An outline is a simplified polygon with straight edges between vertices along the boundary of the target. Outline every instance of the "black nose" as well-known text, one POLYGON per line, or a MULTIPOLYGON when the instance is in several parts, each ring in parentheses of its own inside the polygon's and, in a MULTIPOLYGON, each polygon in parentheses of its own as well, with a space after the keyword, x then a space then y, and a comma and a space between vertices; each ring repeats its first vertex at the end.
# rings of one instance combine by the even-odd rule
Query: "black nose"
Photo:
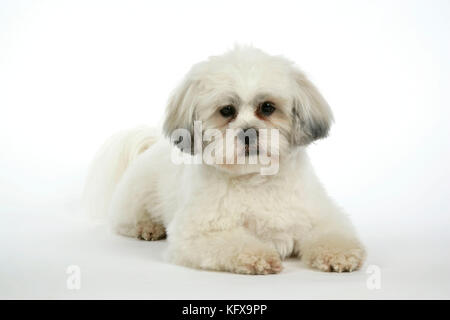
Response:
POLYGON ((254 144, 257 140, 258 135, 258 131, 254 128, 245 128, 238 134, 238 138, 247 146, 254 144))

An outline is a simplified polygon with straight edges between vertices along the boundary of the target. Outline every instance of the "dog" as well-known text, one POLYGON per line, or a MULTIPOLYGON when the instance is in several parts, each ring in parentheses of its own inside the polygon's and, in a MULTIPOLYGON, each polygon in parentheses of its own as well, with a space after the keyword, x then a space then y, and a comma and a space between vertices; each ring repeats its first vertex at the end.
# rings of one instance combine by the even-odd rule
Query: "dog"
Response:
POLYGON ((282 259, 289 257, 298 257, 309 267, 329 272, 349 272, 359 269, 365 260, 366 252, 350 220, 327 194, 314 172, 305 149, 312 142, 326 137, 333 121, 332 111, 319 91, 293 62, 281 56, 273 56, 251 46, 238 46, 223 54, 194 65, 172 94, 168 102, 161 135, 151 128, 142 127, 116 134, 100 150, 91 168, 85 190, 85 199, 90 211, 99 216, 107 215, 113 229, 121 235, 147 240, 168 239, 167 259, 173 263, 193 268, 247 274, 273 274, 282 271, 282 259), (230 130, 236 133, 227 139, 230 130), (266 161, 259 161, 263 153, 266 161), (226 152, 220 149, 225 145, 226 152))

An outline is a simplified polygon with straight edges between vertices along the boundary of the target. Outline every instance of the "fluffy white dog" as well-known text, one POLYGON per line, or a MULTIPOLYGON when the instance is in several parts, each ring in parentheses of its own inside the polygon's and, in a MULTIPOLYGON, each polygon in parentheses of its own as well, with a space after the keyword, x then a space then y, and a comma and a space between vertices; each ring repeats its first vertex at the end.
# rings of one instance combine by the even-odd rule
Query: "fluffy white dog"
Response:
POLYGON ((365 251, 350 221, 326 194, 314 172, 304 148, 313 141, 327 136, 332 120, 331 110, 317 89, 293 63, 281 57, 269 55, 253 47, 238 47, 220 56, 215 56, 194 66, 170 98, 163 128, 164 138, 147 128, 139 128, 113 136, 99 153, 92 167, 85 191, 90 210, 99 215, 107 213, 116 232, 123 235, 148 240, 159 240, 168 235, 168 259, 172 262, 190 267, 247 274, 264 274, 277 273, 282 270, 281 259, 292 256, 299 257, 309 266, 325 271, 355 271, 364 263, 365 251), (238 133, 230 139, 224 137, 231 128, 238 133), (270 162, 257 161, 263 153, 270 162), (207 150, 212 160, 205 162, 207 150), (226 154, 217 147, 227 147, 226 154))

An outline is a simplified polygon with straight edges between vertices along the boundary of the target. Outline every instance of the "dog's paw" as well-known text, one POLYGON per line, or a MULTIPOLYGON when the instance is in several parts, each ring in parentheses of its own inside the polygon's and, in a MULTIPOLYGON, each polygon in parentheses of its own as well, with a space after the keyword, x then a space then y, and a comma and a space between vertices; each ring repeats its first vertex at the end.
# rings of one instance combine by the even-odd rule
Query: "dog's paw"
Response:
POLYGON ((231 271, 236 273, 247 274, 262 275, 279 273, 282 269, 282 263, 279 254, 275 251, 256 251, 255 252, 249 251, 240 252, 234 260, 233 263, 232 270, 231 271))
POLYGON ((151 221, 142 221, 137 224, 136 229, 136 236, 138 239, 150 241, 154 240, 158 240, 162 239, 166 237, 166 232, 164 227, 162 224, 153 222, 151 221))
POLYGON ((150 220, 139 221, 136 225, 119 225, 115 227, 116 231, 120 234, 125 236, 137 238, 142 240, 146 240, 148 241, 164 239, 166 236, 166 232, 164 227, 161 223, 156 223, 150 220))
POLYGON ((365 258, 365 251, 361 244, 357 240, 331 237, 327 237, 311 244, 302 255, 302 257, 307 264, 322 271, 331 272, 351 272, 359 269, 363 263, 365 258))
POLYGON ((361 266, 363 261, 364 254, 362 249, 346 249, 342 250, 338 248, 325 248, 323 249, 319 249, 313 259, 310 260, 309 264, 313 267, 323 271, 330 272, 350 272, 358 270, 361 266))

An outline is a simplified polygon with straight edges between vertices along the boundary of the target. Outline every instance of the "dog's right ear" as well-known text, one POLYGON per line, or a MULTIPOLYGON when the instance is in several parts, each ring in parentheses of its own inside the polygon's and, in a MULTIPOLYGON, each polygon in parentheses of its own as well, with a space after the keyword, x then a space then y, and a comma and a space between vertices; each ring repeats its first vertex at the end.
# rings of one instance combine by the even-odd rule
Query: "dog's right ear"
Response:
POLYGON ((196 100, 195 97, 196 88, 199 82, 188 79, 184 79, 184 81, 173 91, 166 108, 166 113, 163 126, 163 131, 164 135, 170 138, 173 131, 177 129, 186 129, 190 131, 193 129, 193 123, 195 119, 196 100))
POLYGON ((163 126, 163 132, 165 136, 172 140, 174 144, 187 153, 186 147, 193 146, 192 144, 194 137, 194 122, 196 119, 196 109, 199 84, 199 80, 193 80, 188 77, 186 77, 183 81, 173 92, 166 108, 166 113, 163 126), (186 140, 190 134, 190 142, 186 141, 186 140), (178 138, 172 138, 175 134, 178 138))

